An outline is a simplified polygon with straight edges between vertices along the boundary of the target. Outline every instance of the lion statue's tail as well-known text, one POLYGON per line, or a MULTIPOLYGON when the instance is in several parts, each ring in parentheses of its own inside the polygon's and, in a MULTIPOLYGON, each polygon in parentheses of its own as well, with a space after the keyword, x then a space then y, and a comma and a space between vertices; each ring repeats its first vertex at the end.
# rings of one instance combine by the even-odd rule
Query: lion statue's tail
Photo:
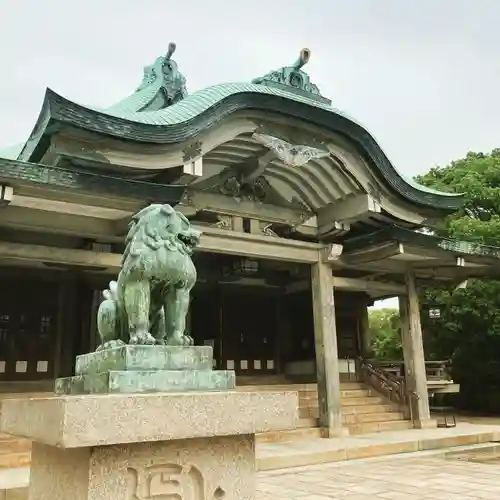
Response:
POLYGON ((98 310, 97 319, 97 326, 99 334, 101 338, 101 348, 114 342, 120 341, 120 327, 118 289, 118 282, 113 280, 109 284, 109 288, 102 292, 104 300, 101 303, 98 310))
POLYGON ((118 285, 117 281, 113 280, 109 282, 109 288, 104 290, 102 293, 105 300, 113 300, 117 302, 118 300, 118 285))

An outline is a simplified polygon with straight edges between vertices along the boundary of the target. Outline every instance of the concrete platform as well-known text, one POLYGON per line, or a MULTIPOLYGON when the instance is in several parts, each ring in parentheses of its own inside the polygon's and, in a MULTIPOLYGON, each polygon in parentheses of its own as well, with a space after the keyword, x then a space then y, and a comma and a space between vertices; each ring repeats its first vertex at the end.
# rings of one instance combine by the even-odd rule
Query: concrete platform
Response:
POLYGON ((478 425, 466 423, 460 423, 454 428, 444 429, 440 428, 420 430, 416 429, 359 435, 340 438, 328 439, 314 438, 296 441, 275 443, 258 443, 256 447, 257 458, 256 463, 257 470, 264 471, 342 461, 429 450, 435 450, 491 442, 500 440, 500 425, 478 425))

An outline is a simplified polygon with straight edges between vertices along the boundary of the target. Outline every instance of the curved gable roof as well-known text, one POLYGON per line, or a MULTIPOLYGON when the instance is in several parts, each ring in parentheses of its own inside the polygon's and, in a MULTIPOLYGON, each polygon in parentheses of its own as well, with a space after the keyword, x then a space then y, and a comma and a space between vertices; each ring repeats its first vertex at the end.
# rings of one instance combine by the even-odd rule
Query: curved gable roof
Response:
POLYGON ((43 148, 44 137, 50 134, 49 126, 53 123, 64 123, 102 134, 137 142, 171 144, 190 139, 239 110, 257 110, 277 113, 312 123, 346 138, 371 166, 385 184, 403 198, 418 205, 454 211, 463 203, 463 195, 440 192, 420 185, 399 173, 389 160, 373 136, 360 124, 340 111, 333 108, 328 100, 321 96, 317 87, 309 82, 309 77, 300 70, 300 64, 283 68, 254 81, 259 83, 225 83, 206 88, 187 96, 182 96, 172 104, 154 111, 147 111, 148 106, 163 92, 164 99, 170 90, 163 91, 169 83, 160 78, 155 78, 165 61, 171 61, 168 54, 162 58, 158 58, 154 65, 146 68, 143 83, 131 96, 106 109, 91 108, 79 105, 62 97, 48 88, 43 107, 31 136, 19 156, 20 161, 39 161, 38 149, 43 148), (293 73, 307 80, 300 89, 283 84, 280 75, 293 73))

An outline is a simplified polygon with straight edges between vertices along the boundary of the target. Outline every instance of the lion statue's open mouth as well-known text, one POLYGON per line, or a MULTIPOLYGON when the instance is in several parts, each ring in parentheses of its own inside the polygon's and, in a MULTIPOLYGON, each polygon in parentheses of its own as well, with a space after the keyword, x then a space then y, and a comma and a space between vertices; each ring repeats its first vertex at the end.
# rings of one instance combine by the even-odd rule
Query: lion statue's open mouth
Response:
POLYGON ((194 250, 194 248, 199 245, 200 240, 201 236, 201 232, 194 229, 189 229, 191 230, 181 232, 177 235, 177 239, 184 245, 186 251, 191 255, 194 250))

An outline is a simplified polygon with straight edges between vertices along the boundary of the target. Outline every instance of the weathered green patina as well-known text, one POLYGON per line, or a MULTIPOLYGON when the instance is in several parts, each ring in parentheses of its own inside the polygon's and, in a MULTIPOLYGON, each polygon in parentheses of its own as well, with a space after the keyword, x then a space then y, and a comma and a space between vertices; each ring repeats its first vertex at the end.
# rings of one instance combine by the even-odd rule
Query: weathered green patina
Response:
POLYGON ((307 74, 301 69, 310 56, 309 51, 305 48, 296 63, 256 79, 251 83, 224 83, 201 90, 188 96, 185 87, 185 79, 179 71, 177 65, 171 58, 173 51, 172 44, 167 54, 146 69, 143 82, 136 92, 119 103, 107 109, 99 109, 78 105, 48 90, 37 122, 30 137, 19 155, 21 161, 39 162, 50 144, 50 136, 61 126, 68 126, 137 143, 170 145, 192 140, 235 113, 247 110, 281 114, 284 118, 300 119, 323 128, 346 139, 371 167, 388 189, 423 207, 434 207, 444 210, 454 211, 464 202, 461 195, 439 192, 420 185, 400 174, 391 163, 374 138, 364 127, 337 109, 332 108, 331 101, 321 96, 316 85, 312 84, 307 74))
POLYGON ((309 75, 300 69, 309 61, 310 55, 310 50, 306 48, 302 49, 298 59, 293 65, 283 67, 278 70, 272 71, 263 76, 251 81, 255 84, 261 84, 282 89, 286 91, 292 92, 328 105, 330 105, 332 101, 322 96, 317 86, 311 82, 309 75))
POLYGON ((116 348, 103 350, 78 356, 76 360, 75 375, 84 375, 114 371, 185 370, 212 370, 213 352, 211 346, 200 346, 196 347, 176 346, 127 345, 116 348))
POLYGON ((83 193, 104 194, 110 197, 144 200, 168 202, 173 205, 179 203, 185 194, 187 188, 182 185, 168 185, 109 176, 94 172, 86 172, 39 164, 27 163, 19 161, 0 158, 0 182, 4 182, 16 188, 22 186, 46 186, 52 188, 58 188, 79 194, 83 193))
POLYGON ((192 227, 186 217, 168 205, 152 204, 141 211, 132 218, 126 240, 126 246, 118 279, 110 283, 109 289, 103 292, 105 299, 100 305, 97 321, 101 342, 98 350, 110 348, 126 344, 167 345, 192 345, 193 339, 185 333, 186 315, 188 311, 191 290, 197 279, 196 269, 191 259, 193 250, 199 242, 201 233, 192 227))
POLYGON ((137 112, 152 111, 156 111, 174 104, 187 97, 186 80, 183 74, 179 71, 177 63, 171 58, 176 49, 176 43, 170 43, 167 54, 156 59, 153 64, 144 68, 144 74, 143 79, 140 85, 133 94, 107 109, 116 113, 133 111, 137 112))
POLYGON ((162 370, 160 371, 137 371, 133 372, 121 371, 110 371, 103 373, 56 379, 55 393, 59 395, 65 394, 126 393, 165 392, 212 391, 219 391, 235 389, 235 377, 234 372, 226 371, 172 371, 162 370))
POLYGON ((232 390, 235 386, 235 371, 219 370, 212 370, 213 360, 213 348, 208 346, 165 346, 126 345, 78 356, 76 360, 76 376, 56 379, 55 394, 125 393, 164 392, 211 391, 232 390))
POLYGON ((440 237, 430 234, 426 234, 395 227, 390 227, 372 233, 353 238, 345 242, 343 246, 344 253, 347 254, 378 245, 394 242, 404 243, 424 248, 435 249, 441 249, 449 252, 454 255, 461 256, 468 256, 489 257, 495 259, 500 259, 500 248, 477 243, 440 237))

